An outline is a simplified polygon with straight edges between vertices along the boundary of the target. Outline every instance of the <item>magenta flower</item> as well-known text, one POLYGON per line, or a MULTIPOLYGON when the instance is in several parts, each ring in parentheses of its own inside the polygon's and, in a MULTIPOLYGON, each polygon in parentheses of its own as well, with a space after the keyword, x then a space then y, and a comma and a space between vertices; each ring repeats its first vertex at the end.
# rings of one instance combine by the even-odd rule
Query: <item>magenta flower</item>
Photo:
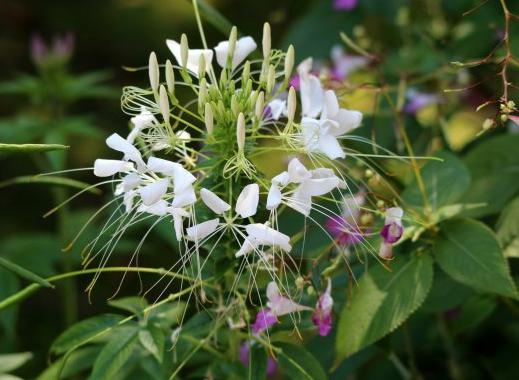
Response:
POLYGON ((360 211, 360 207, 364 204, 365 198, 363 193, 361 192, 352 197, 343 199, 343 210, 341 215, 335 215, 331 217, 326 221, 325 226, 327 230, 337 243, 339 245, 343 247, 358 243, 362 241, 363 235, 358 226, 360 211))
POLYGON ((358 4, 358 0, 334 0, 333 3, 333 8, 338 11, 350 11, 354 9, 358 4))
POLYGON ((384 226, 381 231, 380 234, 383 240, 379 252, 379 256, 387 260, 392 258, 392 248, 393 244, 399 241, 402 236, 404 229, 401 221, 403 214, 403 210, 398 207, 394 207, 386 210, 386 216, 384 226))
POLYGON ((278 322, 277 318, 268 307, 260 310, 256 316, 256 320, 252 326, 252 330, 254 334, 258 334, 264 331, 278 322))
POLYGON ((47 45, 40 35, 32 36, 30 51, 33 62, 37 65, 40 66, 66 63, 71 57, 74 47, 74 35, 71 33, 67 33, 63 36, 55 36, 52 41, 52 44, 47 45))
POLYGON ((328 279, 327 287, 324 293, 319 297, 312 319, 314 325, 318 327, 320 337, 321 336, 327 336, 330 332, 332 328, 332 317, 333 299, 331 295, 331 281, 332 280, 328 279))
MULTIPOLYGON (((250 343, 246 342, 239 347, 239 358, 242 364, 246 367, 249 365, 250 343)), ((277 367, 277 365, 274 359, 269 355, 268 358, 267 365, 267 369, 266 373, 269 377, 273 375, 276 371, 277 367)))

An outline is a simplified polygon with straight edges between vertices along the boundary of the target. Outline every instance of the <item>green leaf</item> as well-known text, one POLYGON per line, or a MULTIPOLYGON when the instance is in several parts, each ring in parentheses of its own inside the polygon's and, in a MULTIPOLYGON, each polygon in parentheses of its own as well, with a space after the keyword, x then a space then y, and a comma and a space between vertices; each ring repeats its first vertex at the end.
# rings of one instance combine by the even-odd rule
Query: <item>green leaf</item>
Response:
POLYGON ((23 278, 41 285, 44 287, 53 288, 54 286, 49 282, 43 278, 24 268, 0 256, 0 266, 1 266, 23 278))
POLYGON ((233 26, 221 13, 205 1, 203 0, 197 0, 199 10, 202 17, 204 19, 223 34, 223 35, 228 36, 233 26))
POLYGON ((503 247, 505 257, 519 257, 519 197, 516 197, 503 211, 500 216, 496 226, 498 239, 503 247))
POLYGON ((124 318, 119 315, 111 314, 104 314, 81 321, 72 326, 61 334, 54 342, 51 347, 51 351, 57 354, 61 354, 64 353, 78 345, 102 332, 115 326, 124 318))
POLYGON ((163 354, 165 343, 165 338, 164 334, 161 329, 151 324, 144 329, 139 332, 139 340, 143 347, 149 352, 156 358, 158 362, 162 362, 163 358, 163 354))
POLYGON ((461 304, 474 293, 473 290, 460 283, 455 281, 443 271, 436 267, 433 284, 429 293, 421 308, 423 310, 435 313, 443 312, 456 307, 461 304))
POLYGON ((515 297, 517 293, 509 272, 508 263, 504 257, 498 242, 493 232, 482 223, 469 219, 460 219, 445 222, 440 225, 441 233, 435 241, 434 250, 436 259, 441 268, 455 280, 480 291, 515 297))
POLYGON ((127 311, 133 314, 139 314, 143 312, 143 311, 148 305, 147 300, 142 297, 134 296, 132 297, 126 297, 114 300, 109 301, 108 304, 113 307, 123 310, 127 311))
POLYGON ((89 380, 109 380, 113 379, 129 360, 138 342, 138 337, 139 329, 136 325, 132 327, 124 328, 119 330, 100 352, 94 364, 91 376, 90 375, 89 380))
POLYGON ((28 352, 24 352, 22 353, 0 354, 0 373, 5 373, 10 372, 19 368, 22 366, 33 357, 32 353, 28 352))
POLYGON ((279 363, 289 377, 294 380, 325 380, 327 377, 322 367, 315 357, 304 348, 300 346, 289 343, 279 342, 274 345, 281 350, 279 353, 279 363))
MULTIPOLYGON (((459 200, 469 187, 470 183, 470 176, 469 172, 463 163, 453 155, 445 152, 442 152, 436 155, 444 161, 430 161, 425 164, 421 171, 429 202, 433 210, 436 211, 443 206, 452 204, 459 200)), ((412 206, 419 207, 423 206, 423 199, 415 178, 406 188, 402 194, 403 200, 412 206)))
POLYGON ((0 143, 0 153, 24 153, 43 152, 59 150, 65 150, 69 149, 69 146, 58 144, 8 144, 0 143))
MULTIPOLYGON (((92 366, 101 348, 95 345, 94 347, 87 347, 79 349, 71 353, 71 355, 66 358, 66 362, 61 373, 61 378, 66 378, 76 374, 92 366)), ((56 380, 63 363, 64 357, 62 357, 51 365, 37 377, 37 380, 56 380)))
POLYGON ((266 378, 268 363, 268 356, 266 351, 264 347, 259 345, 254 345, 250 350, 249 361, 248 365, 249 369, 249 380, 262 380, 266 378))
POLYGON ((454 333, 460 333, 475 327, 485 320, 486 318, 490 316, 497 306, 497 303, 495 299, 488 296, 480 295, 475 295, 467 300, 461 307, 459 313, 450 325, 454 333))
POLYGON ((464 202, 471 203, 487 203, 486 207, 476 209, 469 213, 465 213, 466 216, 478 217, 499 212, 509 200, 515 196, 519 190, 519 181, 517 180, 519 172, 519 154, 517 154, 517 146, 519 146, 519 135, 510 135, 506 134, 491 138, 478 145, 465 156, 464 161, 470 171, 472 179, 471 189, 466 195, 464 202))
MULTIPOLYGON (((1 182, 0 183, 0 188, 20 184, 46 184, 64 186, 79 189, 85 189, 91 186, 91 184, 64 177, 55 176, 47 175, 38 175, 34 176, 23 176, 17 177, 1 182)), ((101 191, 97 188, 89 188, 88 192, 95 194, 101 194, 101 191)))
POLYGON ((346 358, 383 337, 397 328, 423 303, 432 285, 433 273, 433 261, 429 255, 421 255, 407 260, 403 257, 397 257, 391 264, 391 271, 378 264, 370 268, 359 280, 358 286, 354 289, 350 303, 345 305, 340 316, 336 341, 336 352, 335 367, 346 358))

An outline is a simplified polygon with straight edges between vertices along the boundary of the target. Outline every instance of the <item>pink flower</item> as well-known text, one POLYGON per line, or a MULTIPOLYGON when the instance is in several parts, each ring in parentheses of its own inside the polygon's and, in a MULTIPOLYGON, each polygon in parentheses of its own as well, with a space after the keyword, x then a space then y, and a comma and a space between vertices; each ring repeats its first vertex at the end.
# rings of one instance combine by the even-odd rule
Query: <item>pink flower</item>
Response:
POLYGON ((345 80, 348 75, 356 70, 365 66, 369 63, 369 59, 365 57, 356 55, 346 54, 342 46, 338 45, 332 48, 331 53, 331 57, 333 65, 331 72, 331 79, 334 81, 341 82, 345 80))
POLYGON ((435 94, 426 93, 418 91, 414 89, 410 89, 407 93, 408 102, 405 104, 404 111, 409 114, 415 114, 421 109, 431 104, 437 104, 441 102, 441 98, 435 94))
MULTIPOLYGON (((250 347, 250 343, 246 342, 239 347, 239 357, 242 364, 246 367, 248 367, 249 363, 250 347)), ((268 356, 267 366, 267 370, 266 373, 268 377, 272 376, 276 372, 277 366, 277 365, 274 359, 270 356, 268 356)))
POLYGON ((326 336, 330 333, 332 326, 332 317, 333 299, 331 296, 331 281, 332 280, 328 279, 328 284, 325 292, 319 297, 312 319, 314 325, 318 327, 320 337, 321 336, 326 336))
POLYGON ((268 307, 260 310, 256 316, 256 320, 252 326, 253 334, 259 334, 278 322, 277 318, 268 307))
POLYGON ((358 4, 358 0, 334 0, 333 3, 333 7, 335 10, 342 11, 350 11, 354 9, 358 4))
POLYGON ((401 221, 403 214, 403 210, 398 207, 394 207, 386 210, 386 216, 384 225, 380 233, 383 240, 379 252, 379 256, 385 259, 392 259, 392 248, 393 244, 399 241, 402 236, 404 229, 401 221))
POLYGON ((363 192, 359 192, 355 196, 343 199, 343 210, 341 215, 335 215, 331 217, 326 221, 325 226, 330 235, 334 238, 338 245, 345 247, 362 241, 363 235, 358 226, 360 211, 360 207, 364 204, 365 198, 363 192))

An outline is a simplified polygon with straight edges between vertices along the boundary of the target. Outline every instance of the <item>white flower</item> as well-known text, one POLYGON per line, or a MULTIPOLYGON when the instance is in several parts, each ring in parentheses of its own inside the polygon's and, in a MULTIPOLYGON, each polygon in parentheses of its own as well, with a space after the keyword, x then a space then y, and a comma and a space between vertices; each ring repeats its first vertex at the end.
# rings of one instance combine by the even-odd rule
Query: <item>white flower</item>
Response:
POLYGON ((280 117, 287 114, 287 104, 286 100, 276 99, 274 99, 269 103, 265 109, 264 114, 265 120, 279 120, 280 117))
POLYGON ((256 214, 259 201, 259 188, 258 184, 254 183, 246 186, 242 191, 238 197, 235 208, 236 213, 243 218, 247 218, 256 214))
MULTIPOLYGON (((188 52, 187 63, 186 68, 196 76, 198 76, 199 68, 200 56, 204 55, 205 62, 206 66, 205 71, 209 71, 211 67, 211 64, 213 56, 213 51, 209 49, 189 49, 188 52)), ((182 66, 181 53, 181 45, 174 40, 168 39, 166 43, 168 47, 174 56, 178 64, 182 66)))
POLYGON ((100 159, 96 159, 94 163, 94 175, 101 177, 109 177, 121 172, 128 172, 134 169, 134 165, 129 162, 120 160, 100 159))
POLYGON ((186 232, 188 240, 199 242, 210 235, 218 228, 219 224, 219 219, 218 218, 209 220, 187 228, 186 232))
MULTIPOLYGON (((234 70, 240 63, 244 61, 249 54, 256 49, 257 45, 251 36, 247 36, 239 39, 236 42, 234 53, 232 60, 232 70, 234 70)), ((222 68, 226 68, 227 59, 229 52, 229 41, 222 41, 214 48, 216 55, 216 59, 218 63, 222 68)))
POLYGON ((130 133, 128 135, 126 139, 128 142, 133 144, 137 136, 139 136, 143 130, 148 128, 158 122, 151 112, 144 107, 142 107, 140 113, 132 118, 131 117, 131 121, 134 126, 130 133))
POLYGON ((239 250, 235 255, 237 258, 247 254, 252 251, 259 248, 261 246, 268 246, 274 248, 279 248, 286 252, 290 252, 292 248, 289 242, 290 241, 290 237, 264 224, 258 223, 246 225, 246 230, 247 234, 242 245, 239 250))
POLYGON ((208 189, 202 188, 200 191, 200 195, 202 200, 207 207, 217 214, 222 214, 227 211, 232 207, 215 194, 208 189))
POLYGON ((301 305, 282 295, 281 294, 277 285, 273 280, 267 286, 267 297, 268 299, 267 306, 270 310, 275 316, 280 316, 291 313, 301 311, 308 310, 312 310, 309 307, 301 305))
POLYGON ((169 179, 165 178, 164 179, 158 180, 140 188, 139 191, 142 201, 144 205, 149 206, 159 201, 166 194, 169 184, 169 179))

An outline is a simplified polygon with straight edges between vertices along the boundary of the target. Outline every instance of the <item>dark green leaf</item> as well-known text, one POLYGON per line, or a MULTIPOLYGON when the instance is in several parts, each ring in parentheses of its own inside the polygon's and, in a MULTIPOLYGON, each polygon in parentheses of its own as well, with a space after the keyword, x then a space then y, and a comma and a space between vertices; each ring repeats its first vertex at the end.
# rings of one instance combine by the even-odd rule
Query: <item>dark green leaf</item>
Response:
POLYGON ((161 329, 157 327, 152 324, 148 324, 147 328, 143 329, 139 332, 139 340, 143 347, 149 352, 156 358, 158 362, 162 362, 163 358, 163 354, 165 343, 165 338, 164 334, 161 329))
POLYGON ((515 297, 517 293, 509 272, 508 264, 493 232, 483 224, 477 221, 468 219, 461 219, 444 222, 440 225, 441 233, 435 241, 434 250, 436 259, 441 268, 454 279, 477 290, 489 293, 495 293, 507 296, 515 297))
POLYGON ((142 297, 134 296, 136 297, 127 297, 108 301, 108 304, 113 307, 127 311, 133 314, 139 314, 143 312, 143 311, 148 305, 147 300, 142 297))
POLYGON ((519 197, 516 197, 503 211, 500 216, 496 226, 498 238, 503 247, 505 257, 519 257, 519 197))
MULTIPOLYGON (((82 348, 75 351, 68 357, 61 373, 61 378, 66 378, 81 372, 92 366, 99 352, 100 347, 85 347, 87 348, 82 348)), ((61 358, 51 365, 37 377, 37 380, 56 380, 57 377, 62 365, 63 358, 61 358)))
POLYGON ((336 356, 335 365, 354 353, 383 337, 397 328, 423 303, 432 285, 433 273, 433 261, 429 255, 422 255, 408 260, 403 257, 397 257, 391 264, 391 271, 378 264, 370 268, 361 278, 353 293, 350 303, 345 305, 340 316, 336 341, 336 356))
POLYGON ((314 356, 301 346, 283 342, 279 342, 274 345, 282 350, 279 353, 279 363, 289 377, 294 380, 324 380, 328 378, 320 364, 314 356))
POLYGON ((480 295, 475 295, 467 300, 460 308, 459 313, 451 324, 452 332, 459 333, 474 328, 492 314, 498 304, 495 299, 488 296, 480 295))
POLYGON ((24 268, 0 256, 0 265, 8 270, 29 281, 37 283, 45 287, 53 288, 54 286, 49 282, 43 278, 24 268))
POLYGON ((136 326, 120 329, 100 352, 94 364, 91 376, 90 375, 89 380, 109 380, 113 379, 129 360, 138 342, 138 338, 139 328, 136 326))
POLYGON ((32 353, 28 352, 24 352, 22 353, 0 354, 0 373, 5 373, 10 372, 19 368, 22 366, 33 357, 32 353))
POLYGON ((268 356, 266 351, 264 347, 258 345, 254 345, 250 350, 249 361, 248 365, 249 369, 249 380, 262 380, 266 378, 268 363, 268 356))
POLYGON ((57 354, 63 353, 69 350, 102 332, 115 326, 123 319, 121 316, 113 314, 106 314, 90 318, 79 322, 68 329, 59 336, 54 342, 51 347, 51 351, 57 354))
POLYGON ((421 309, 424 310, 436 313, 446 311, 459 305, 465 301, 473 292, 471 289, 460 283, 455 281, 443 271, 436 267, 434 275, 434 281, 430 291, 421 309))

